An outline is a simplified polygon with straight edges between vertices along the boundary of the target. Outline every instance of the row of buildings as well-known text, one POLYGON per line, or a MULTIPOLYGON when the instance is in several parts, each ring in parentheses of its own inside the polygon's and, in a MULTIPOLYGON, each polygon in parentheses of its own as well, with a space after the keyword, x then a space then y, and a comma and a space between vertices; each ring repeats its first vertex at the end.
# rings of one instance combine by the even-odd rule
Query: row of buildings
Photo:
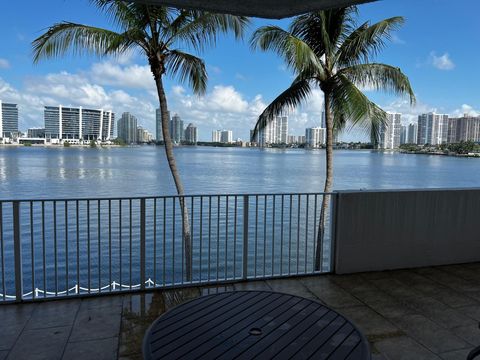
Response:
POLYGON ((230 130, 216 130, 212 131, 212 139, 211 141, 215 143, 223 143, 228 144, 233 143, 233 132, 230 130))
MULTIPOLYGON (((86 141, 108 141, 113 140, 115 120, 115 114, 111 111, 106 111, 102 109, 90 109, 69 107, 59 106, 44 106, 44 128, 32 128, 27 130, 27 137, 22 140, 29 140, 44 139, 43 142, 56 143, 60 143, 66 141, 73 143, 80 143, 86 141)), ((0 102, 0 136, 3 143, 8 142, 17 141, 21 134, 18 127, 19 112, 17 104, 6 103, 0 102)))
POLYGON ((153 141, 153 135, 144 128, 138 125, 138 121, 137 118, 128 112, 126 112, 122 114, 122 117, 118 120, 117 127, 117 138, 122 140, 127 144, 148 143, 153 141))
MULTIPOLYGON (((174 114, 171 118, 169 111, 168 113, 169 125, 169 130, 173 143, 180 144, 184 142, 191 144, 196 144, 198 141, 198 129, 194 124, 190 123, 185 127, 183 121, 178 114, 174 114)), ((160 109, 156 109, 156 141, 163 141, 163 137, 161 113, 160 109)))
MULTIPOLYGON (((325 117, 323 112, 322 115, 322 127, 305 128, 305 135, 301 135, 297 136, 288 134, 288 117, 283 115, 274 117, 265 127, 266 128, 260 130, 254 139, 252 139, 254 143, 261 147, 265 147, 275 145, 305 145, 312 148, 319 148, 325 145, 326 135, 325 117)), ((253 129, 250 132, 250 137, 253 138, 253 129)))
POLYGON ((387 113, 387 122, 380 130, 380 139, 378 147, 382 149, 394 149, 403 144, 432 145, 439 145, 471 140, 471 141, 480 142, 480 117, 466 114, 462 117, 457 117, 453 118, 446 114, 439 114, 432 112, 419 115, 417 123, 413 123, 406 125, 402 125, 401 120, 402 113, 387 113))

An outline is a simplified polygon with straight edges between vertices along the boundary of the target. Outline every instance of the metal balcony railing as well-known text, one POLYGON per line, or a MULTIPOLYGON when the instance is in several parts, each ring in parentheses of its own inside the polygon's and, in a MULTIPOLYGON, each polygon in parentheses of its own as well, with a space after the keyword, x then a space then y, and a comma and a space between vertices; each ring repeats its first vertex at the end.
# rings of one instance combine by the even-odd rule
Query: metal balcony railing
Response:
MULTIPOLYGON (((315 256, 322 198, 333 194, 296 193, 292 194, 255 194, 170 196, 131 198, 14 200, 0 200, 0 302, 31 300, 160 288, 288 276, 328 272, 330 268, 330 232, 327 226, 321 249, 321 270, 315 272, 315 256), (187 206, 191 235, 189 241, 183 230, 181 202, 187 206), (186 242, 191 245, 190 254, 186 253, 186 242)), ((331 219, 327 213, 327 225, 331 219)))

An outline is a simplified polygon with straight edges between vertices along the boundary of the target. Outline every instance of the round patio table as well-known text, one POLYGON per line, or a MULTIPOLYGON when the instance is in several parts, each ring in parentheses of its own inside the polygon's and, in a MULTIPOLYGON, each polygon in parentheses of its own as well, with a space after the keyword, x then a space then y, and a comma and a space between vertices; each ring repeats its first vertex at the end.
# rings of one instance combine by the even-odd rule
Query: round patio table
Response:
POLYGON ((158 318, 146 332, 143 345, 144 359, 253 359, 291 359, 367 359, 371 358, 368 343, 356 326, 340 314, 316 301, 292 295, 265 291, 234 291, 200 297, 175 307, 158 318))

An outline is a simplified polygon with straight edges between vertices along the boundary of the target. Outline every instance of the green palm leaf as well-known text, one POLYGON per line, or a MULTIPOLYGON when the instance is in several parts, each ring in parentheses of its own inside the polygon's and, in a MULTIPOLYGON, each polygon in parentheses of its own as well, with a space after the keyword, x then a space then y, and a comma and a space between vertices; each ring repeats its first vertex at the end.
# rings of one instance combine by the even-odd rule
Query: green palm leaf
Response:
POLYGON ((168 55, 166 63, 167 72, 169 72, 172 76, 176 76, 182 83, 187 82, 196 94, 204 94, 207 86, 207 74, 205 65, 202 59, 178 50, 173 50, 168 55))
POLYGON ((364 63, 369 62, 371 58, 377 55, 386 45, 386 41, 391 39, 391 32, 398 30, 404 23, 404 19, 401 17, 394 17, 380 21, 375 24, 371 25, 367 21, 350 34, 343 42, 337 52, 337 58, 334 62, 340 67, 347 66, 364 62, 364 63))
POLYGON ((95 55, 102 56, 108 53, 112 42, 120 43, 122 36, 116 32, 94 27, 67 22, 63 22, 54 25, 48 29, 46 33, 37 38, 33 43, 33 56, 35 64, 42 58, 52 58, 62 56, 70 51, 75 55, 95 55))
POLYGON ((411 104, 414 105, 416 100, 408 77, 403 74, 399 68, 384 64, 373 63, 371 64, 358 64, 340 70, 338 74, 344 75, 348 80, 359 86, 376 90, 386 91, 398 95, 407 95, 410 99, 411 104))
POLYGON ((288 89, 283 92, 274 100, 270 104, 260 115, 255 127, 252 136, 252 141, 257 136, 259 131, 265 127, 274 117, 279 115, 289 109, 295 108, 308 98, 308 97, 311 92, 310 80, 307 78, 299 77, 294 80, 288 89))

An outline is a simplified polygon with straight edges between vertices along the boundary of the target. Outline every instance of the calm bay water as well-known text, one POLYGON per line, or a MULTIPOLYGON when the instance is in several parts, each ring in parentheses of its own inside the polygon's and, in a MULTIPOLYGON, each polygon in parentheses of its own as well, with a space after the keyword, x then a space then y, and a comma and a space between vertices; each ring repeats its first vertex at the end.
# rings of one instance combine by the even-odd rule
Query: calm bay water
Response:
MULTIPOLYGON (((32 147, 0 148, 0 199, 6 199, 143 196, 169 195, 175 192, 162 147, 145 146, 132 148, 36 148, 32 147)), ((285 150, 195 147, 183 147, 174 149, 187 194, 289 192, 320 192, 323 188, 325 160, 323 150, 309 151, 298 149, 285 150)), ((371 151, 335 151, 334 162, 335 176, 334 189, 389 189, 422 188, 480 187, 480 159, 375 152, 371 151)))
MULTIPOLYGON (((140 201, 93 201, 24 202, 20 207, 20 219, 23 267, 24 294, 30 294, 35 289, 45 289, 53 294, 79 285, 84 289, 108 288, 112 281, 128 286, 140 283, 140 201)), ((162 147, 145 146, 128 148, 68 148, 0 147, 0 199, 51 199, 156 196, 176 194, 162 147)), ((183 147, 174 149, 187 194, 222 194, 322 192, 325 170, 324 151, 191 147, 183 147)), ((248 277, 313 272, 320 197, 258 197, 250 196, 248 230, 248 277)), ((480 187, 480 159, 361 151, 335 151, 335 189, 384 189, 480 187)), ((243 198, 229 197, 206 197, 188 200, 192 230, 192 269, 195 281, 235 278, 242 274, 243 234, 243 198)), ((184 260, 180 207, 173 199, 146 201, 146 277, 158 284, 175 284, 184 281, 184 260)), ((15 293, 14 273, 13 206, 8 201, 1 206, 2 227, 0 241, 0 298, 15 293)), ((330 255, 329 231, 323 242, 322 270, 329 271, 330 255)))

